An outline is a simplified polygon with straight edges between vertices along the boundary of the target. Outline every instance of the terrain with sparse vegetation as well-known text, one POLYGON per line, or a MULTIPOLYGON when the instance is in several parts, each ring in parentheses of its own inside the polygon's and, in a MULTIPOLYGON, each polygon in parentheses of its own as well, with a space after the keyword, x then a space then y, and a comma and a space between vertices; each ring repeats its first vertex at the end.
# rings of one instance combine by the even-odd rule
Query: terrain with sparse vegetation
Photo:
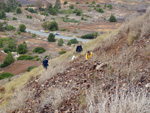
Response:
POLYGON ((144 0, 140 1, 136 0, 81 0, 83 1, 75 0, 24 0, 0 0, 0 113, 149 113, 150 109, 150 31, 150 9, 149 7, 150 1, 144 0), (47 70, 44 69, 42 64, 43 60, 48 57, 49 59, 49 65, 47 70), (75 52, 77 44, 81 44, 84 50, 80 53, 75 52), (87 51, 92 51, 95 55, 87 60, 85 58, 87 51), (72 61, 73 56, 77 57, 72 61))

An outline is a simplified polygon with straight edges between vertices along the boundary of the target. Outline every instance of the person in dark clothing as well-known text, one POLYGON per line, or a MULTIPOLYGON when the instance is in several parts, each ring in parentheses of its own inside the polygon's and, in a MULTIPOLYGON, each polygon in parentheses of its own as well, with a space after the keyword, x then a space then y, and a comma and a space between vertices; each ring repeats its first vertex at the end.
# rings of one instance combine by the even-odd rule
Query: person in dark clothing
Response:
POLYGON ((43 60, 43 65, 45 69, 46 70, 47 70, 48 64, 48 57, 43 60))
POLYGON ((78 53, 82 51, 83 51, 82 46, 79 44, 76 49, 77 54, 78 53))

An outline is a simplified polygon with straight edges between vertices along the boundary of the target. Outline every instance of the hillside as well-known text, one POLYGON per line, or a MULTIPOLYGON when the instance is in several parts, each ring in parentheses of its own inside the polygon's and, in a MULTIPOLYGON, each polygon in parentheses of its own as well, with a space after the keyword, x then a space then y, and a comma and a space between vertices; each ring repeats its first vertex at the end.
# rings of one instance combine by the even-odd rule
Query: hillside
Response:
POLYGON ((63 55, 50 61, 50 66, 45 73, 41 67, 39 67, 30 73, 23 76, 17 79, 16 78, 16 82, 10 82, 7 86, 3 86, 4 92, 0 94, 1 98, 0 102, 4 109, 2 112, 10 113, 11 112, 16 113, 20 112, 27 113, 69 113, 73 112, 78 113, 97 113, 95 112, 104 113, 119 113, 117 112, 124 113, 128 112, 135 113, 149 113, 150 109, 150 94, 149 96, 150 88, 150 34, 150 10, 147 10, 147 13, 137 18, 137 17, 127 22, 118 30, 108 34, 99 37, 88 43, 83 45, 84 51, 80 54, 79 54, 77 59, 73 61, 70 60, 74 52, 74 50, 63 55), (94 54, 94 57, 87 61, 85 59, 85 54, 87 50, 92 50, 94 54), (21 80, 18 82, 25 81, 21 84, 17 84, 17 80, 21 80), (24 81, 23 79, 28 78, 28 80, 24 81), (9 86, 13 84, 12 88, 9 86), (10 97, 12 98, 10 102, 10 97))

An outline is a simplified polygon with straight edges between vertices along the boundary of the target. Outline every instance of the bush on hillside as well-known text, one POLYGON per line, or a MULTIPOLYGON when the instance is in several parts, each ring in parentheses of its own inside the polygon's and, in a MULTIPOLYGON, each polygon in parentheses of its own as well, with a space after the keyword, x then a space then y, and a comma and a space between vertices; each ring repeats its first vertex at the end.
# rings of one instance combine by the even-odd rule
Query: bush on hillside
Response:
POLYGON ((80 42, 78 40, 74 38, 74 39, 69 40, 67 44, 68 45, 74 44, 78 44, 80 42))
POLYGON ((0 13, 0 19, 5 19, 6 17, 5 11, 3 10, 1 10, 0 13))
POLYGON ((46 50, 44 48, 40 47, 36 47, 33 51, 35 53, 41 54, 45 52, 46 50))
POLYGON ((56 8, 50 8, 49 11, 50 14, 53 15, 57 15, 58 11, 56 8))
POLYGON ((50 33, 48 37, 48 42, 55 42, 56 40, 55 39, 55 35, 52 33, 50 33))
POLYGON ((27 55, 22 55, 18 57, 17 60, 33 60, 34 58, 34 57, 27 55))
POLYGON ((68 4, 68 2, 66 1, 64 1, 64 5, 68 4))
POLYGON ((29 67, 28 67, 26 71, 29 72, 33 69, 37 67, 38 66, 31 66, 29 67))
POLYGON ((14 62, 14 59, 11 53, 9 51, 5 59, 4 60, 3 65, 2 63, 0 67, 2 68, 6 67, 14 62))
POLYGON ((17 20, 17 18, 15 17, 13 17, 12 20, 17 20))
POLYGON ((17 53, 22 54, 23 54, 27 53, 28 49, 27 45, 24 41, 24 43, 18 45, 17 52, 17 53))
POLYGON ((58 23, 56 21, 52 21, 54 22, 51 22, 49 28, 48 29, 52 31, 54 31, 58 30, 58 23))
POLYGON ((104 13, 104 10, 101 8, 96 9, 97 12, 104 13))
POLYGON ((0 80, 7 78, 13 77, 14 75, 10 73, 4 72, 1 74, 0 75, 0 80))
POLYGON ((81 38, 86 39, 93 39, 97 37, 98 35, 98 33, 94 33, 90 34, 82 35, 81 38))
POLYGON ((42 26, 45 30, 48 29, 52 31, 55 31, 59 29, 58 24, 56 21, 51 22, 47 21, 43 23, 42 26))
POLYGON ((22 23, 19 27, 19 31, 21 32, 25 32, 26 30, 26 26, 23 24, 22 23))
POLYGON ((16 28, 15 27, 11 25, 7 25, 5 29, 8 31, 16 30, 16 28))
POLYGON ((61 55, 66 53, 66 51, 62 50, 64 51, 60 51, 59 54, 61 55))
POLYGON ((68 7, 70 7, 70 9, 74 9, 74 5, 72 4, 68 7))
POLYGON ((117 22, 117 20, 115 16, 113 15, 111 15, 109 19, 109 22, 117 22))
POLYGON ((58 46, 63 46, 63 45, 64 42, 62 38, 58 40, 58 46))
POLYGON ((36 37, 36 36, 35 32, 33 35, 32 33, 32 38, 36 37))
POLYGON ((82 10, 81 9, 77 9, 76 12, 76 16, 81 16, 82 12, 82 10))
POLYGON ((17 8, 16 11, 17 14, 21 14, 22 12, 20 8, 17 8))

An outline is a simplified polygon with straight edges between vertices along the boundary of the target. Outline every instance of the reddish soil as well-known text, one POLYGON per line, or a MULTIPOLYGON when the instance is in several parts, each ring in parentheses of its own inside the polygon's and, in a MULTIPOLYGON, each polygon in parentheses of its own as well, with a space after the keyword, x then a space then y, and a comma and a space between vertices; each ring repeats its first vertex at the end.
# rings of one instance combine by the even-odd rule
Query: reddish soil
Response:
POLYGON ((14 63, 9 66, 5 68, 4 68, 3 72, 8 72, 13 74, 16 75, 26 72, 27 68, 31 66, 38 66, 42 63, 41 62, 33 61, 15 61, 14 63))

